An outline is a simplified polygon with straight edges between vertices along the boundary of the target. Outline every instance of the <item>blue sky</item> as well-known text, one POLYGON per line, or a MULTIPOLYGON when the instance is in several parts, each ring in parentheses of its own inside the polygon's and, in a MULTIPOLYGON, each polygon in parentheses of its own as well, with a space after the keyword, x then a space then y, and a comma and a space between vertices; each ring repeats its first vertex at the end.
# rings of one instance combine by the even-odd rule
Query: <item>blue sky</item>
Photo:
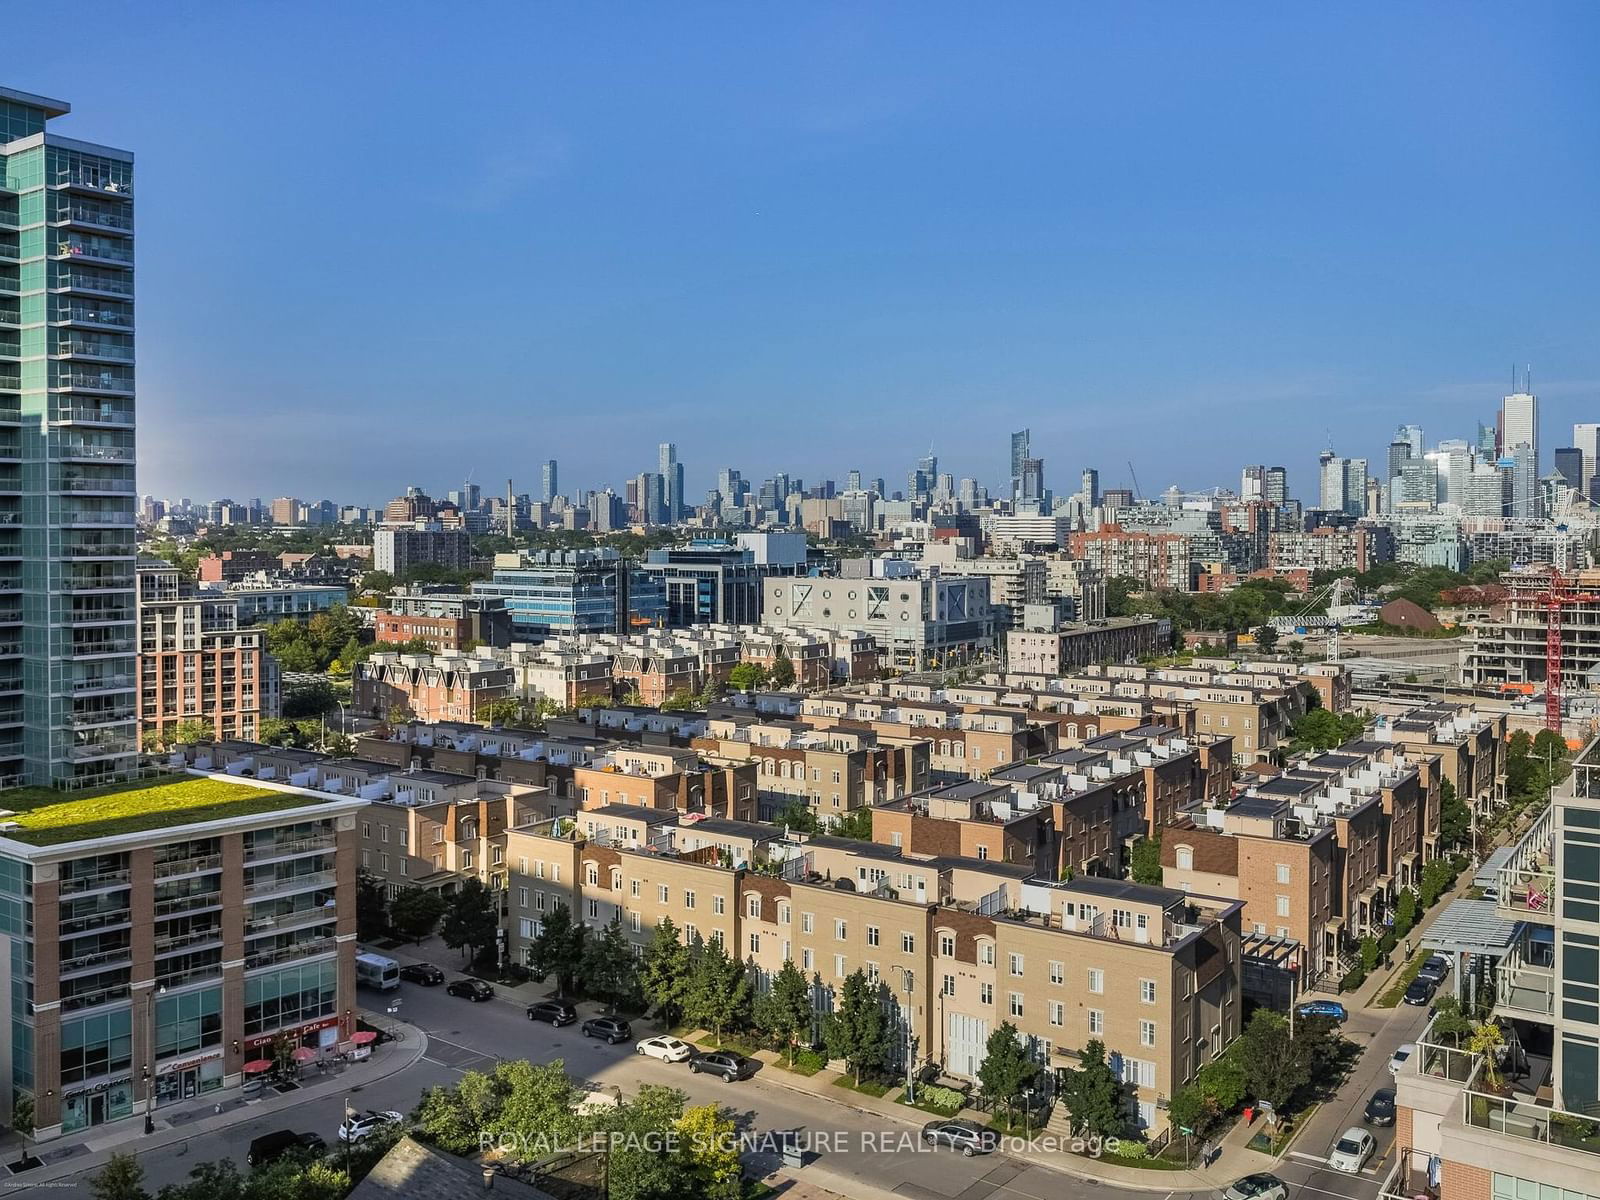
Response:
POLYGON ((1092 463, 1116 486, 1132 459, 1145 489, 1235 483, 1242 462, 1283 463, 1303 495, 1328 429, 1338 452, 1379 459, 1396 423, 1420 421, 1430 437, 1470 435, 1507 388, 1513 364, 1532 363, 1548 448, 1567 443, 1571 421, 1600 419, 1600 155, 1600 7, 1585 3, 1504 5, 774 4, 102 3, 78 0, 71 26, 105 40, 97 53, 46 4, 6 13, 12 86, 71 101, 61 133, 133 148, 139 159, 141 489, 164 495, 384 499, 412 481, 439 493, 464 478, 535 488, 538 461, 559 458, 564 488, 613 484, 654 465, 656 442, 675 439, 697 497, 720 465, 841 480, 852 466, 897 485, 931 443, 946 470, 995 482, 1007 471, 1007 430, 1028 424, 1058 490, 1092 463))

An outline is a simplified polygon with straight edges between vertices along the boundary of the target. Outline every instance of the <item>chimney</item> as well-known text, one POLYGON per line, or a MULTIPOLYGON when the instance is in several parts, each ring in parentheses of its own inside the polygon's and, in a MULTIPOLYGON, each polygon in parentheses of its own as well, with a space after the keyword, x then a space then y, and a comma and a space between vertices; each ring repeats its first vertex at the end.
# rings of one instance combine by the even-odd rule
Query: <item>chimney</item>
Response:
POLYGON ((492 1192, 494 1185, 495 1169, 489 1165, 482 1168, 482 1180, 483 1190, 492 1192))

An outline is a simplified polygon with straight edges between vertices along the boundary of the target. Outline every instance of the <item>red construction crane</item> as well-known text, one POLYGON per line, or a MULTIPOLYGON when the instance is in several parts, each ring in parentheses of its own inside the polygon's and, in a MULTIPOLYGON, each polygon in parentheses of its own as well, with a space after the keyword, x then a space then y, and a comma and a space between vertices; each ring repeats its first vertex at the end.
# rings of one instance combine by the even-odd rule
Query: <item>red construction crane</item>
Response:
POLYGON ((1560 735, 1563 729, 1562 649, 1560 616, 1564 607, 1585 603, 1600 603, 1600 594, 1573 591, 1558 567, 1552 566, 1549 572, 1550 582, 1547 590, 1534 596, 1534 602, 1544 607, 1546 614, 1546 727, 1560 735))

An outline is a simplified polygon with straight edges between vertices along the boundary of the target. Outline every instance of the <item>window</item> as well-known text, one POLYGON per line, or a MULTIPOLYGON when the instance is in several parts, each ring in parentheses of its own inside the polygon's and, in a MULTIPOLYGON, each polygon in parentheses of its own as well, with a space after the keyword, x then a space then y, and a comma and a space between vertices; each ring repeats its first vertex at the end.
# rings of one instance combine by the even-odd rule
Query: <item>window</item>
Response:
POLYGON ((520 918, 519 923, 519 934, 525 940, 530 940, 538 936, 539 923, 535 920, 530 918, 520 918))
POLYGON ((987 1005, 992 1005, 993 1001, 993 988, 991 983, 984 982, 980 984, 980 1003, 987 1005))
POLYGON ((979 845, 977 848, 977 853, 976 857, 981 860, 987 860, 989 856, 988 851, 988 847, 984 845, 979 845))
POLYGON ((1154 980, 1146 979, 1140 979, 1140 998, 1142 1003, 1149 1004, 1156 1004, 1156 984, 1154 980))
POLYGON ((363 840, 371 840, 371 823, 364 821, 362 826, 363 832, 363 840))
POLYGON ((1190 871, 1193 867, 1193 853, 1192 848, 1185 846, 1178 846, 1175 850, 1175 864, 1177 869, 1190 871))
POLYGON ((380 841, 387 844, 390 840, 390 827, 386 825, 380 825, 380 841))
POLYGON ((630 880, 630 893, 632 897, 636 898, 640 896, 641 892, 641 882, 637 879, 630 880))
POLYGON ((630 912, 630 932, 637 933, 641 932, 641 918, 639 912, 630 912))
POLYGON ((597 886, 599 877, 597 867, 593 864, 588 864, 586 870, 586 881, 589 886, 597 886))
POLYGON ((840 919, 835 919, 835 941, 843 941, 847 940, 847 921, 840 919))
POLYGON ((747 916, 753 919, 759 919, 761 915, 761 899, 759 894, 752 894, 747 897, 747 916))
POLYGON ((942 976, 942 994, 948 997, 955 996, 956 979, 954 975, 946 974, 942 976))
POLYGON ((1021 1018, 1023 1014, 1023 998, 1022 993, 1016 992, 1010 992, 1009 995, 1011 1017, 1021 1018))
POLYGON ((1281 884, 1286 884, 1290 882, 1291 878, 1290 864, 1280 863, 1276 865, 1277 877, 1277 882, 1281 884))
POLYGON ((842 979, 846 976, 846 959, 844 955, 836 954, 834 957, 834 972, 836 977, 842 979))
POLYGON ((669 889, 667 885, 658 885, 658 902, 665 904, 669 902, 669 889))
POLYGON ((1156 1046, 1156 1025, 1154 1021, 1140 1020, 1140 1045, 1151 1047, 1156 1046))
POLYGON ((952 934, 942 933, 939 936, 939 954, 943 957, 954 957, 955 953, 955 939, 952 934))
POLYGON ((1062 1002, 1056 1001, 1050 1002, 1050 1025, 1058 1027, 1063 1026, 1064 1022, 1064 1006, 1062 1002))
POLYGON ((591 898, 588 902, 588 910, 587 915, 591 918, 599 918, 598 900, 591 898))
POLYGON ((1104 1015, 1102 1010, 1092 1009, 1087 1011, 1088 1030, 1091 1035, 1099 1035, 1104 1033, 1104 1015))
POLYGON ((789 904, 785 902, 780 902, 778 906, 778 923, 784 925, 789 925, 791 922, 791 909, 789 904))
POLYGON ((876 947, 880 945, 880 932, 877 926, 870 925, 866 927, 867 944, 872 947, 876 947))
POLYGON ((813 968, 813 951, 809 948, 802 948, 802 969, 809 973, 813 968))
POLYGON ((1088 992, 1095 994, 1100 994, 1104 992, 1104 976, 1102 970, 1090 968, 1088 972, 1088 992))
POLYGON ((1288 896, 1280 894, 1276 896, 1276 915, 1287 918, 1290 914, 1290 900, 1288 896))
POLYGON ((1061 985, 1064 981, 1064 963, 1057 961, 1050 961, 1050 982, 1055 985, 1061 985))
POLYGON ((880 980, 880 972, 879 963, 868 961, 865 965, 866 974, 868 982, 876 987, 880 980))
POLYGON ((915 953, 915 939, 914 935, 908 932, 902 932, 902 952, 908 954, 915 953))
POLYGON ((802 913, 801 925, 801 929, 803 933, 809 934, 813 932, 813 914, 809 913, 802 913))
POLYGON ((525 887, 518 887, 518 906, 524 909, 528 907, 528 889, 525 887))
POLYGON ((759 954, 760 950, 760 936, 757 932, 749 934, 749 952, 753 955, 759 954))
POLYGON ((685 889, 684 896, 684 905, 685 909, 692 910, 696 907, 696 899, 695 892, 690 889, 685 889))
POLYGON ((723 915, 725 912, 725 896, 718 894, 713 897, 713 912, 717 915, 723 915))
POLYGON ((978 957, 980 965, 990 966, 994 966, 996 953, 994 944, 990 942, 984 942, 979 945, 978 957))
POLYGON ((1024 960, 1023 955, 1016 953, 1009 954, 1009 964, 1010 974, 1015 977, 1021 977, 1024 973, 1024 960))

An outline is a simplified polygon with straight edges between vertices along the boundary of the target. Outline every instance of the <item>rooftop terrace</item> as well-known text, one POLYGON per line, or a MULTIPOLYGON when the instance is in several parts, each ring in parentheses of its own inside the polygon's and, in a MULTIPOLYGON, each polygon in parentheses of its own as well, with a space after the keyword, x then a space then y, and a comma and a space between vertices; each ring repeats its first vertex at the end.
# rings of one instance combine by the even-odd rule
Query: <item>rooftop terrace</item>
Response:
POLYGON ((314 794, 276 790, 199 776, 168 776, 155 780, 69 793, 45 788, 24 788, 0 792, 0 810, 10 810, 0 821, 0 836, 38 847, 309 806, 322 801, 314 794))

